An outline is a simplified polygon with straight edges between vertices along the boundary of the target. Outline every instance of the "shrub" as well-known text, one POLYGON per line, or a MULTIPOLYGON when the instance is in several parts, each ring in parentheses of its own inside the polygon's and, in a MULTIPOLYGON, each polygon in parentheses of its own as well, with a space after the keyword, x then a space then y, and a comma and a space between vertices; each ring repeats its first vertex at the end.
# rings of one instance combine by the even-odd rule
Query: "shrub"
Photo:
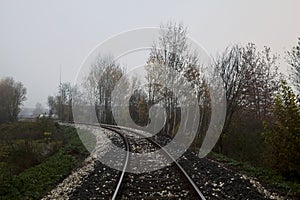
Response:
POLYGON ((283 81, 282 86, 280 93, 276 96, 274 105, 273 112, 277 120, 272 124, 265 124, 265 130, 264 135, 265 141, 269 148, 270 157, 269 162, 273 168, 277 170, 281 173, 286 177, 290 179, 298 179, 300 175, 300 106, 300 102, 299 97, 296 97, 291 88, 287 86, 286 82, 283 81))

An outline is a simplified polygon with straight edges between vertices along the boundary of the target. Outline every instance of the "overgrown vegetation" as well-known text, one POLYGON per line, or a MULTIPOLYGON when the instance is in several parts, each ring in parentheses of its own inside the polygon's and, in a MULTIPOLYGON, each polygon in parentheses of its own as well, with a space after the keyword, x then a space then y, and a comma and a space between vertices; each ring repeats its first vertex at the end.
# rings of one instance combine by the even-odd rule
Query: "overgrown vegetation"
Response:
POLYGON ((35 122, 20 122, 12 123, 0 124, 0 141, 1 149, 0 151, 1 169, 6 169, 6 173, 2 172, 3 177, 11 177, 32 166, 41 162, 45 158, 50 155, 57 150, 65 142, 58 125, 52 121, 47 119, 39 119, 35 122))
MULTIPOLYGON (((71 170, 78 166, 81 162, 88 154, 88 152, 83 145, 74 128, 59 126, 48 120, 46 121, 39 121, 35 123, 24 123, 1 125, 2 129, 9 127, 10 131, 18 129, 22 131, 26 127, 36 131, 34 135, 33 131, 29 137, 27 134, 27 138, 34 139, 29 146, 25 146, 24 150, 22 145, 17 148, 22 150, 21 151, 14 148, 7 154, 5 159, 1 161, 1 170, 0 197, 2 199, 39 199, 55 186, 59 182, 65 178, 69 174, 71 170), (40 155, 41 151, 47 146, 48 150, 50 145, 51 153, 40 155), (27 149, 37 154, 30 154, 27 157, 27 149), (18 165, 23 162, 28 163, 26 166, 20 166, 18 165), (50 129, 48 129, 41 125, 46 123, 50 129), (16 167, 18 170, 13 171, 11 167, 16 167), (57 145, 54 149, 53 143, 57 142, 57 145), (46 134, 42 134, 41 131, 44 131, 47 130, 46 134), (35 145, 40 143, 43 145, 35 145), (28 162, 32 160, 36 162, 28 162), (50 134, 51 127, 52 129, 51 134, 50 134)), ((11 140, 12 145, 18 146, 19 141, 23 142, 20 135, 16 140, 11 140)), ((92 135, 87 133, 87 137, 91 139, 92 135)), ((1 148, 2 153, 6 148, 1 148)))

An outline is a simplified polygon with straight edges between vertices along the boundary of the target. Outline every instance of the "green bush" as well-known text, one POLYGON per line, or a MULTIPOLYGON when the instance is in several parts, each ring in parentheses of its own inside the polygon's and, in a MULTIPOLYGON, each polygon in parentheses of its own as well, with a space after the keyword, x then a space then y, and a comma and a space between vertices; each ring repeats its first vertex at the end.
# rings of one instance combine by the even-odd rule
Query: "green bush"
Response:
POLYGON ((276 96, 275 101, 274 108, 273 112, 277 120, 272 124, 265 124, 265 128, 264 135, 265 141, 268 146, 269 150, 269 162, 271 166, 282 174, 286 177, 291 180, 299 180, 300 174, 300 106, 300 102, 299 97, 296 97, 291 88, 286 85, 286 82, 282 82, 282 91, 276 96))

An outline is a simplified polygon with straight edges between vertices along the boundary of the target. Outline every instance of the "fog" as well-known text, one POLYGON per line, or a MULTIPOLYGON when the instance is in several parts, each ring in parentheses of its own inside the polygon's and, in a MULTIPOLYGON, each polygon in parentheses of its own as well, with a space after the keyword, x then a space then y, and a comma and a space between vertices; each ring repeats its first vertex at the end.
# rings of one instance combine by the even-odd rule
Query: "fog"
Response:
POLYGON ((300 14, 299 10, 300 4, 298 0, 292 1, 269 0, 263 1, 258 0, 246 1, 193 1, 188 3, 183 1, 124 1, 63 1, 55 0, 46 2, 37 0, 19 1, 6 1, 0 0, 0 77, 12 76, 16 81, 21 81, 27 89, 27 100, 24 104, 25 107, 34 107, 37 102, 42 103, 46 108, 48 95, 52 95, 57 91, 61 65, 62 82, 74 82, 77 73, 83 60, 93 48, 106 39, 121 32, 135 28, 148 27, 158 27, 162 22, 172 21, 185 23, 189 30, 189 36, 202 45, 211 56, 223 50, 226 46, 237 43, 242 44, 252 42, 261 48, 265 45, 269 46, 273 52, 281 55, 281 71, 286 71, 286 64, 284 60, 284 52, 295 45, 300 34, 300 28, 299 24, 300 14))

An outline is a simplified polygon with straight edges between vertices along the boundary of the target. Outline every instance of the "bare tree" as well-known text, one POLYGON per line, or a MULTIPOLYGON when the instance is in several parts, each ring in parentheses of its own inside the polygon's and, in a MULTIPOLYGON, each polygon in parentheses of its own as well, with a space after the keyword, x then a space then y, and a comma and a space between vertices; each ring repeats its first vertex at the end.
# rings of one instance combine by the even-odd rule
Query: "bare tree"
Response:
POLYGON ((159 39, 153 46, 147 64, 147 93, 149 101, 149 107, 161 101, 161 103, 167 112, 167 122, 164 131, 169 134, 175 134, 177 126, 176 125, 180 119, 178 115, 179 111, 178 104, 184 95, 176 95, 177 86, 188 84, 192 85, 193 90, 183 92, 190 92, 195 94, 200 101, 200 96, 204 94, 204 87, 202 75, 199 71, 198 57, 192 50, 187 41, 187 28, 182 24, 178 24, 170 22, 165 25, 161 25, 161 30, 159 39))
POLYGON ((105 57, 99 56, 95 62, 91 67, 91 70, 87 77, 85 83, 84 81, 84 86, 87 92, 87 96, 89 96, 90 102, 92 104, 95 106, 96 114, 99 121, 103 123, 113 123, 113 119, 111 111, 111 94, 115 85, 116 85, 118 81, 122 76, 124 72, 120 65, 115 62, 112 57, 108 56, 105 57))
POLYGON ((62 83, 59 88, 58 94, 54 96, 49 96, 48 99, 49 113, 50 115, 55 114, 57 114, 60 120, 65 121, 73 121, 73 117, 72 108, 73 102, 77 100, 77 101, 81 99, 82 94, 79 90, 77 86, 72 86, 71 83, 67 82, 68 83, 62 83))
MULTIPOLYGON (((277 56, 271 54, 270 48, 265 47, 263 51, 257 51, 256 46, 250 42, 247 46, 243 47, 235 45, 235 46, 226 49, 224 53, 216 58, 216 71, 222 78, 226 92, 227 106, 227 110, 223 133, 228 133, 229 129, 232 124, 232 118, 237 111, 241 111, 246 114, 251 116, 261 121, 267 118, 271 114, 270 110, 273 98, 279 86, 280 73, 278 73, 277 56)), ((222 137, 220 137, 219 144, 219 150, 222 151, 222 137)))
POLYGON ((229 126, 232 116, 238 109, 238 105, 240 105, 242 101, 241 97, 245 82, 244 81, 243 76, 244 72, 241 70, 245 70, 241 66, 241 50, 239 46, 235 45, 235 46, 226 49, 222 55, 217 57, 216 62, 216 73, 220 74, 221 77, 224 83, 226 94, 227 106, 227 110, 225 122, 223 130, 226 132, 229 126))
POLYGON ((299 94, 300 92, 300 38, 298 38, 298 42, 297 45, 292 48, 290 52, 289 50, 287 53, 287 61, 290 66, 291 72, 291 73, 290 77, 294 84, 294 85, 298 91, 299 94))
POLYGON ((270 48, 266 47, 261 52, 257 51, 255 45, 250 43, 244 48, 242 53, 243 57, 243 66, 247 69, 245 78, 244 82, 245 82, 244 94, 244 98, 246 103, 243 106, 249 111, 253 112, 257 119, 261 120, 265 120, 269 116, 271 112, 271 106, 273 103, 273 98, 275 94, 278 90, 280 83, 281 76, 278 72, 278 66, 277 62, 278 58, 276 55, 271 54, 270 48))
POLYGON ((49 111, 49 115, 56 114, 58 113, 56 113, 57 111, 55 97, 53 96, 48 96, 48 100, 47 103, 48 101, 49 111))

